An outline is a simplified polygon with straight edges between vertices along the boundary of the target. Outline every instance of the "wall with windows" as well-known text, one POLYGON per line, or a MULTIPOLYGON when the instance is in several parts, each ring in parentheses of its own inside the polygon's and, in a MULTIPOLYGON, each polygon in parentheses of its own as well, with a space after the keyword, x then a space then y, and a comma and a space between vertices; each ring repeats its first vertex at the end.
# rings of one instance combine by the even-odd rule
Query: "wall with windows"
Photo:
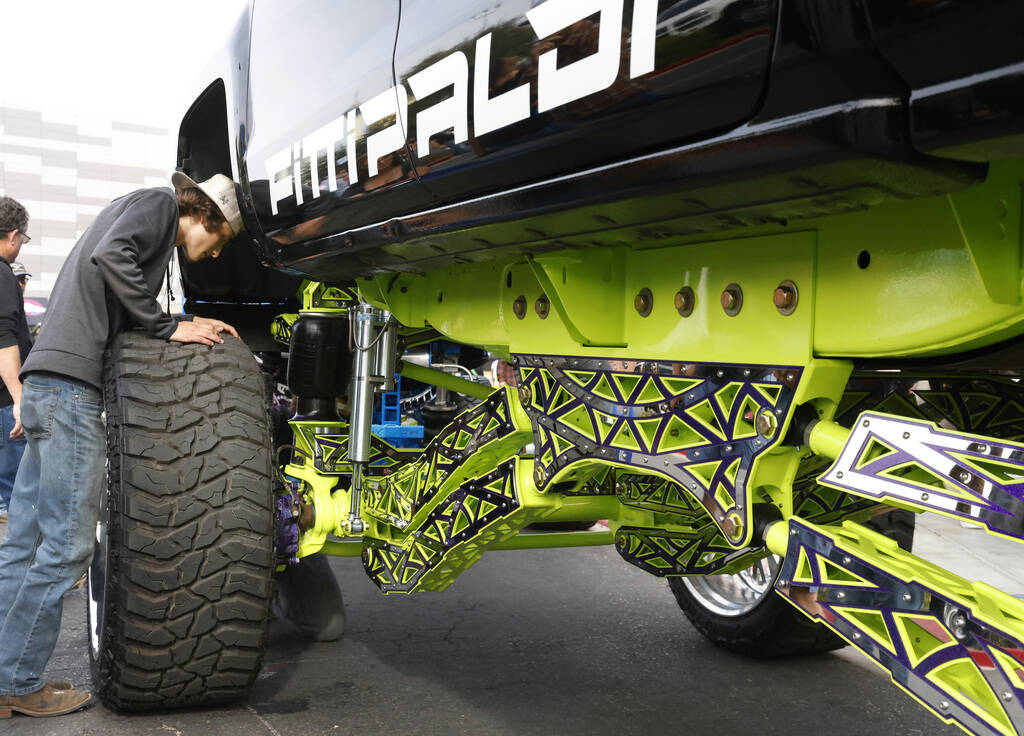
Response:
POLYGON ((99 211, 114 198, 143 187, 168 186, 174 160, 174 146, 170 131, 157 127, 110 120, 84 113, 47 113, 10 107, 0 107, 0 194, 13 197, 25 205, 31 217, 28 231, 33 240, 22 248, 19 259, 32 275, 25 297, 47 298, 68 253, 99 211))

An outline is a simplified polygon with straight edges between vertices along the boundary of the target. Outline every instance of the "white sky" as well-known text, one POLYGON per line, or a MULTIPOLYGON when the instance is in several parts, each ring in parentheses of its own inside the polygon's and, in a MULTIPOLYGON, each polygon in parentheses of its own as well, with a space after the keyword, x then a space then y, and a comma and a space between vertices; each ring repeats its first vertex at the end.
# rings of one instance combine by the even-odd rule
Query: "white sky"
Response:
POLYGON ((191 101, 185 98, 199 72, 228 35, 245 4, 243 0, 0 0, 0 22, 4 39, 0 56, 0 105, 55 113, 76 113, 125 122, 166 127, 174 136, 179 120, 191 101))

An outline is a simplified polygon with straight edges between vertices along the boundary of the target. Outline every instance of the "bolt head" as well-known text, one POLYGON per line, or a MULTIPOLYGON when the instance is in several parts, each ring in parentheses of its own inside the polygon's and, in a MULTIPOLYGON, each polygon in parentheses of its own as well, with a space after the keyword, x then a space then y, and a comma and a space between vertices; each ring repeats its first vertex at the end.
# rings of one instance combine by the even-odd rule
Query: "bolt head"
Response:
POLYGON ((776 308, 782 310, 791 308, 794 304, 796 299, 795 291, 791 288, 781 286, 775 289, 773 296, 773 302, 776 308))
POLYGON ((525 296, 521 295, 515 299, 512 306, 513 313, 519 320, 524 319, 527 309, 527 304, 525 296))
POLYGON ((723 309, 730 310, 734 308, 736 303, 736 295, 731 291, 727 290, 722 292, 721 299, 721 304, 723 309))
POLYGON ((692 314, 695 304, 695 295, 691 287, 686 286, 679 290, 674 296, 674 306, 681 317, 687 317, 692 314))
POLYGON ((742 538, 744 534, 744 528, 743 519, 738 513, 731 513, 726 516, 723 524, 723 528, 730 538, 734 540, 738 540, 742 538))
POLYGON ((773 291, 773 303, 779 313, 785 316, 791 315, 795 311, 798 301, 798 293, 796 285, 791 281, 785 280, 773 291))
POLYGON ((643 288, 637 294, 634 299, 634 306, 639 315, 643 317, 649 316, 653 307, 653 296, 649 288, 643 288))
POLYGON ((773 412, 769 409, 763 409, 757 413, 755 420, 755 428, 759 436, 769 439, 774 436, 778 428, 778 420, 773 412))

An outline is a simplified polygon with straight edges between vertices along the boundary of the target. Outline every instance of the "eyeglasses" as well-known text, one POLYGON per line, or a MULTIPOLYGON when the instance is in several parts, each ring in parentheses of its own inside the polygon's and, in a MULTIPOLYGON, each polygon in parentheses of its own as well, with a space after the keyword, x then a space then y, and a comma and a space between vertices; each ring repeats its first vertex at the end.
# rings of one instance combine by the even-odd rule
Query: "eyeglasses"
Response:
POLYGON ((24 276, 18 276, 17 279, 20 283, 25 284, 31 277, 27 275, 22 275, 24 276))
POLYGON ((31 241, 31 237, 26 233, 18 229, 14 229, 5 231, 0 230, 0 236, 5 237, 12 233, 16 233, 21 240, 21 244, 25 244, 31 241))

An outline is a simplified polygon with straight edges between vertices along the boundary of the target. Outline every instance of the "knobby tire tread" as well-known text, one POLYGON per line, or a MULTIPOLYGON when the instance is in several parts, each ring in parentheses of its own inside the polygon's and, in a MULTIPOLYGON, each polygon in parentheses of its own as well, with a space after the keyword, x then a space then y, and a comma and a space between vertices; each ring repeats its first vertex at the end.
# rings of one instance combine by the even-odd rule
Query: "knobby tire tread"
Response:
POLYGON ((268 415, 264 382, 253 357, 242 342, 229 336, 221 346, 184 345, 158 340, 139 332, 119 335, 107 357, 105 375, 109 491, 107 505, 108 545, 104 624, 98 656, 93 659, 94 684, 102 701, 118 710, 132 711, 216 704, 243 696, 257 677, 268 633, 273 568, 273 502, 268 415))

